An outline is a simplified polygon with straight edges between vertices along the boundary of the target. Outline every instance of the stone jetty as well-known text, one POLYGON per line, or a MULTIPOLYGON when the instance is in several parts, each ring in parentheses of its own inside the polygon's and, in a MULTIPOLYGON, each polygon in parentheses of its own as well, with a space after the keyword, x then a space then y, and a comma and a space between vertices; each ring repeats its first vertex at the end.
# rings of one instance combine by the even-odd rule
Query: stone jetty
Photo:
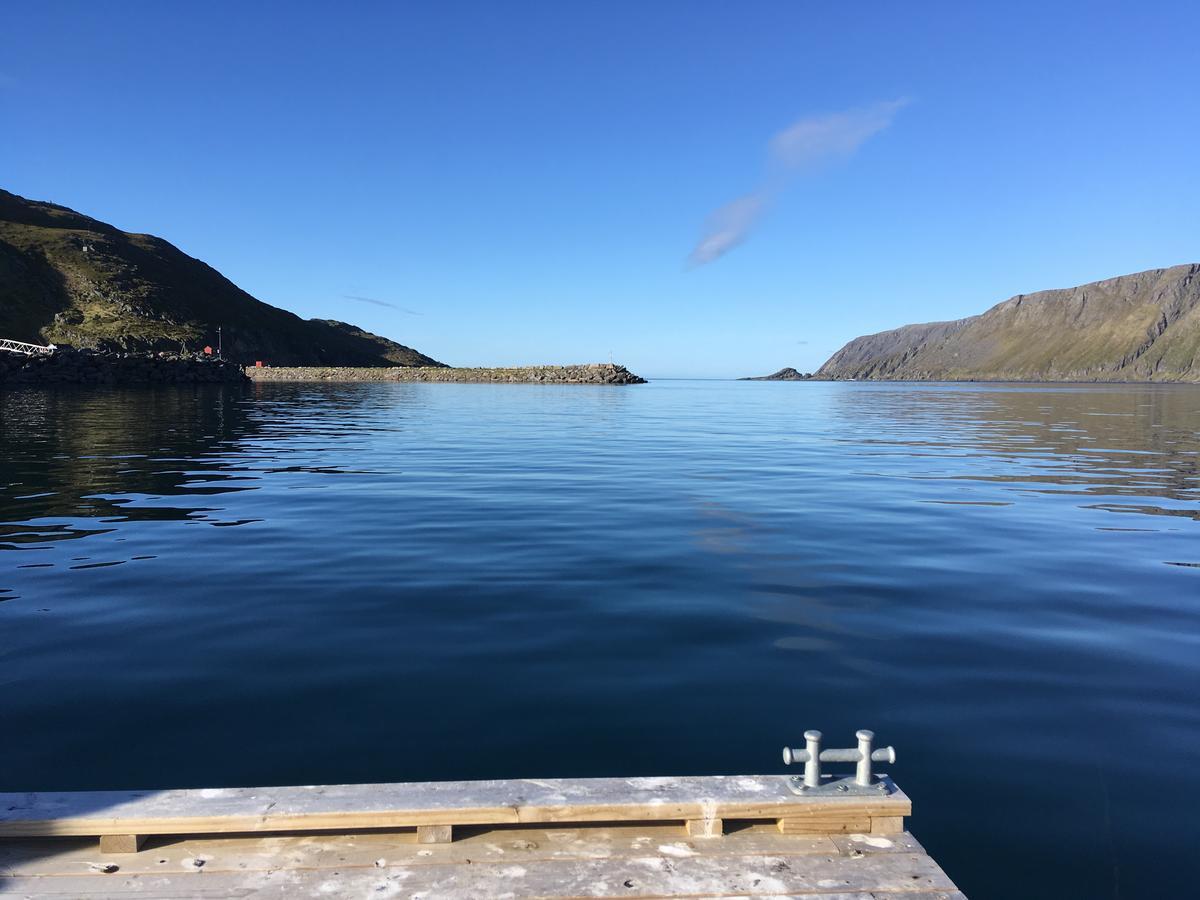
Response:
POLYGON ((241 384, 247 382, 242 366, 236 363, 207 356, 190 355, 117 353, 59 348, 52 353, 30 356, 14 353, 0 353, 0 385, 44 385, 87 384, 127 385, 140 384, 187 384, 210 383, 241 384))
POLYGON ((254 381, 330 382, 401 382, 567 384, 621 385, 642 384, 647 382, 619 364, 604 364, 494 368, 412 367, 247 367, 246 374, 254 381))

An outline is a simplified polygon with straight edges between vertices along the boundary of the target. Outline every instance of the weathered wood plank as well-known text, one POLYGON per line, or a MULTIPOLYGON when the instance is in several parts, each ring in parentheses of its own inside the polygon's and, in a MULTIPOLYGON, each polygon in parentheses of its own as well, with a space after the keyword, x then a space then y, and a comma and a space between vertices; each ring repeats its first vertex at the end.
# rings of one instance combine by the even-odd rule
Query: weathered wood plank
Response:
POLYGON ((827 835, 828 839, 834 844, 841 855, 856 857, 881 853, 926 853, 923 847, 908 831, 897 834, 875 835, 863 833, 855 833, 847 835, 827 835))
MULTIPOLYGON (((228 900, 231 896, 244 900, 289 900, 293 898, 364 897, 436 897, 440 900, 478 900, 483 896, 528 898, 532 900, 581 900, 585 898, 625 897, 644 899, 673 897, 712 900, 753 897, 781 897, 769 892, 728 891, 684 894, 643 893, 632 890, 614 891, 605 882, 582 894, 546 893, 517 894, 509 885, 486 885, 485 889, 508 888, 501 893, 492 895, 478 893, 477 887, 447 887, 439 885, 428 893, 422 885, 413 890, 384 880, 332 879, 317 883, 312 874, 292 880, 287 872, 276 872, 263 884, 244 884, 251 879, 197 878, 195 884, 162 879, 151 880, 132 879, 105 889, 89 887, 85 879, 76 877, 60 879, 44 878, 16 879, 6 888, 17 897, 111 898, 129 896, 153 897, 157 900, 228 900)), ((966 896, 956 890, 912 891, 793 891, 783 895, 792 900, 967 900, 966 896)))
POLYGON ((125 834, 106 834, 100 836, 99 841, 100 852, 108 854, 133 854, 138 852, 144 839, 143 835, 125 834))
POLYGON ((452 844, 419 845, 415 832, 224 837, 150 838, 141 854, 116 858, 99 856, 95 843, 80 838, 0 840, 0 894, 93 898, 137 895, 169 898, 238 896, 258 900, 318 896, 479 897, 483 896, 696 897, 760 896, 781 893, 806 900, 887 900, 963 900, 911 835, 789 836, 765 825, 739 829, 718 840, 694 840, 681 836, 677 825, 636 824, 619 826, 488 828, 469 831, 452 844), (896 862, 882 870, 861 867, 873 857, 890 857, 896 862), (118 871, 103 871, 114 862, 118 871))
POLYGON ((813 816, 778 819, 778 830, 783 834, 843 834, 867 832, 871 830, 872 819, 867 816, 850 815, 846 816, 836 816, 830 815, 821 817, 813 816))
POLYGON ((697 851, 715 859, 731 856, 847 856, 851 848, 872 853, 897 852, 922 853, 921 845, 908 834, 871 839, 886 844, 882 849, 864 844, 867 835, 832 838, 823 835, 781 836, 772 825, 740 830, 715 841, 695 841, 680 834, 677 825, 631 825, 623 826, 488 828, 466 833, 451 844, 418 845, 414 831, 231 837, 149 838, 141 853, 118 860, 101 859, 93 840, 86 838, 34 838, 0 841, 0 873, 15 875, 89 874, 98 863, 117 862, 123 875, 190 871, 196 860, 203 860, 205 872, 269 870, 283 866, 306 869, 352 867, 369 868, 378 863, 416 867, 428 864, 503 862, 528 866, 547 861, 587 858, 619 860, 655 853, 670 856, 697 851))
POLYGON ((208 866, 186 873, 127 875, 119 871, 108 874, 0 878, 0 889, 15 894, 86 897, 98 895, 116 897, 134 893, 158 897, 237 897, 258 899, 330 896, 417 896, 447 898, 518 896, 523 897, 691 897, 779 896, 836 898, 895 897, 913 900, 914 895, 961 897, 947 877, 926 855, 892 853, 855 859, 784 855, 711 858, 698 851, 689 856, 647 855, 620 860, 592 859, 549 861, 532 866, 510 863, 434 864, 421 867, 395 866, 311 870, 287 868, 250 872, 213 871, 208 866))
POLYGON ((871 820, 871 826, 870 831, 874 834, 894 834, 904 832, 904 818, 901 816, 874 816, 871 820))
POLYGON ((237 833, 302 830, 338 830, 448 825, 533 824, 620 821, 685 821, 704 818, 741 819, 901 816, 911 815, 911 801, 900 791, 868 798, 838 795, 798 796, 789 791, 782 776, 711 776, 674 778, 626 778, 410 783, 200 790, 0 794, 0 836, 237 833))
POLYGON ((416 827, 417 843, 426 844, 444 844, 453 842, 453 825, 425 825, 416 827))
POLYGON ((721 837, 724 830, 723 820, 716 818, 709 818, 705 819, 690 819, 685 822, 685 831, 690 837, 703 839, 721 837))

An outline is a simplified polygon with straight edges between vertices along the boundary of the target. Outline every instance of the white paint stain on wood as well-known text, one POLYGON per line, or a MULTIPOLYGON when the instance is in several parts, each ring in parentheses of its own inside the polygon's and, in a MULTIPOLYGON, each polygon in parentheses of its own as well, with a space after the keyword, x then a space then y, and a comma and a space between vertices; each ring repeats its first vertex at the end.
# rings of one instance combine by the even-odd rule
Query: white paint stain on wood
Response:
POLYGON ((659 845, 657 849, 660 854, 676 858, 684 858, 697 855, 695 850, 685 844, 676 843, 659 845))
POLYGON ((864 843, 871 847, 878 848, 890 848, 894 846, 894 842, 890 839, 881 837, 862 834, 853 834, 849 836, 851 840, 857 843, 864 843))

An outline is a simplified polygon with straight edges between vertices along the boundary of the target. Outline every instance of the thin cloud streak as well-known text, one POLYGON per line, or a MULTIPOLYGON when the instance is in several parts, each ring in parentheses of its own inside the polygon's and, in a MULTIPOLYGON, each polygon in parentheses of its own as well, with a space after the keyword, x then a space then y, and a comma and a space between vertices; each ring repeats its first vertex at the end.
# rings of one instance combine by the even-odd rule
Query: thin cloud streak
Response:
POLYGON ((355 295, 343 294, 342 297, 346 299, 392 309, 410 315, 414 315, 419 316, 424 314, 421 312, 403 307, 386 301, 360 295, 355 295))
POLYGON ((767 201, 764 193, 758 192, 740 197, 720 208, 710 215, 705 227, 704 235, 691 253, 689 260, 690 266, 698 266, 718 258, 744 241, 746 237, 762 214, 767 201))
POLYGON ((896 115, 910 101, 903 98, 866 107, 827 115, 802 118, 774 136, 768 143, 766 172, 759 188, 723 206, 710 215, 701 237, 689 256, 689 267, 696 267, 714 261, 745 241, 771 202, 797 177, 810 172, 821 164, 846 159, 870 138, 890 126, 896 115))

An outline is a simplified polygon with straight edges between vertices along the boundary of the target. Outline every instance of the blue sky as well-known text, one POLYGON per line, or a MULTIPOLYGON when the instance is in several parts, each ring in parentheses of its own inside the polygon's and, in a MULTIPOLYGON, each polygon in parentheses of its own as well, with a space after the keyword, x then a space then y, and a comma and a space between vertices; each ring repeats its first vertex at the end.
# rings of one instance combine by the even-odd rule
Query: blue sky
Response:
POLYGON ((1194 58, 1200 8, 1194 3, 439 2, 435 3, 48 3, 5 5, 0 78, 0 187, 76 208, 125 229, 158 234, 214 266, 257 297, 301 314, 350 320, 456 365, 593 361, 613 357, 645 375, 723 377, 816 366, 849 338, 901 324, 970 315, 1014 294, 1200 259, 1200 78, 1194 58), (688 262, 721 208, 750 196, 757 215, 734 217, 740 243, 699 266, 688 262), (780 159, 780 139, 796 130, 812 139, 800 158, 780 159))

